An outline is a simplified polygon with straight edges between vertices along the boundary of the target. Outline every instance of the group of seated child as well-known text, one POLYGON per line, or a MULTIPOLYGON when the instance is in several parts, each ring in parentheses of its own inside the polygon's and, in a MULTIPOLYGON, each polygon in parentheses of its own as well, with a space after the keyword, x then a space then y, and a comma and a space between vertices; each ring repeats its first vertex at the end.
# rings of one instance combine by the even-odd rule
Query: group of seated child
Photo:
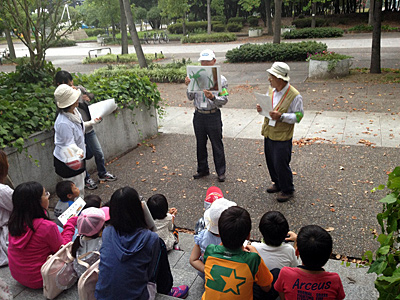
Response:
POLYGON ((340 277, 337 273, 328 272, 323 269, 331 255, 333 243, 331 237, 327 231, 316 225, 310 225, 302 227, 297 235, 289 229, 288 221, 280 212, 270 211, 264 214, 260 220, 259 229, 263 237, 262 241, 249 243, 251 227, 251 219, 249 214, 244 208, 238 207, 235 203, 224 198, 221 190, 216 187, 210 187, 207 192, 204 217, 196 225, 195 243, 190 258, 191 265, 199 271, 199 275, 205 280, 205 290, 202 299, 275 299, 279 296, 281 300, 288 299, 344 299, 345 295, 340 277), (293 246, 288 242, 295 242, 293 246))

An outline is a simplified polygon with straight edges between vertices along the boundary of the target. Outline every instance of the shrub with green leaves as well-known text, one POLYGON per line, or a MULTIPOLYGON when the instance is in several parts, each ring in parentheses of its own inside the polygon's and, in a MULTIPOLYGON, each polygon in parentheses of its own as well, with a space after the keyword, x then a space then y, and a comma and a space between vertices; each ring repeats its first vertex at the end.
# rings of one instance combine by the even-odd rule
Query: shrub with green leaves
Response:
MULTIPOLYGON (((379 201, 383 204, 382 212, 377 214, 377 219, 382 232, 377 239, 380 245, 374 256, 373 251, 368 251, 364 254, 363 259, 368 258, 370 265, 368 273, 376 273, 378 277, 375 281, 375 286, 379 293, 379 299, 399 299, 400 283, 400 237, 399 233, 400 225, 400 168, 398 165, 388 176, 387 188, 389 189, 389 193, 384 198, 379 201)), ((385 190, 385 185, 380 185, 371 191, 385 190)))
POLYGON ((212 16, 211 19, 213 21, 217 21, 222 23, 223 24, 227 23, 226 22, 226 17, 224 16, 212 16))
MULTIPOLYGON (((192 33, 196 31, 194 30, 202 30, 207 31, 207 27, 208 25, 207 21, 199 21, 195 22, 186 22, 186 29, 187 33, 192 33)), ((172 33, 173 34, 182 34, 183 32, 183 27, 182 23, 175 23, 177 24, 172 24, 168 26, 168 32, 172 33)), ((215 24, 221 24, 221 22, 219 21, 213 21, 211 22, 212 26, 215 24)))
MULTIPOLYGON (((83 64, 98 63, 126 63, 137 62, 138 60, 136 53, 131 53, 129 54, 118 55, 114 54, 107 54, 102 56, 94 57, 91 58, 87 57, 84 59, 83 64)), ((155 54, 144 54, 146 60, 155 60, 155 54)), ((164 58, 164 55, 160 53, 161 54, 157 54, 157 59, 160 59, 164 58)))
POLYGON ((55 42, 50 43, 49 47, 63 47, 76 46, 76 42, 74 40, 70 40, 65 38, 62 38, 58 40, 53 41, 55 42))
POLYGON ((309 53, 308 52, 307 57, 306 61, 314 60, 323 61, 327 61, 328 63, 328 71, 332 71, 337 65, 339 61, 352 58, 352 56, 349 56, 333 52, 325 51, 321 51, 323 52, 309 53))
POLYGON ((237 40, 237 36, 235 34, 231 33, 213 33, 211 34, 205 34, 191 35, 184 37, 181 39, 181 43, 198 43, 217 42, 228 42, 237 40))
POLYGON ((228 23, 226 29, 230 32, 240 32, 243 27, 243 25, 239 23, 228 23))
POLYGON ((87 29, 84 29, 84 30, 89 37, 95 36, 102 35, 106 33, 104 28, 91 28, 87 29))
POLYGON ((259 18, 254 16, 250 16, 252 17, 249 17, 247 21, 248 21, 250 27, 257 27, 259 22, 259 18))
POLYGON ((223 24, 215 24, 214 26, 213 24, 212 30, 215 32, 224 32, 226 30, 226 26, 223 24))
POLYGON ((244 44, 237 48, 227 51, 226 56, 227 61, 232 63, 253 62, 278 61, 303 61, 307 59, 307 53, 312 53, 326 51, 327 49, 327 45, 319 42, 311 41, 305 41, 297 43, 288 43, 274 44, 270 43, 262 44, 244 44))
MULTIPOLYGON (((348 29, 348 31, 353 32, 371 32, 373 31, 373 27, 372 25, 360 24, 358 25, 357 25, 348 29)), ((388 25, 382 25, 381 28, 382 31, 399 31, 399 28, 395 27, 392 27, 388 25)))
POLYGON ((238 23, 244 25, 246 21, 246 19, 242 17, 233 17, 229 19, 228 18, 228 23, 238 23))
MULTIPOLYGON (((295 20, 292 21, 292 25, 295 25, 297 29, 298 28, 302 28, 311 27, 312 18, 311 17, 309 18, 299 18, 295 20)), ((316 18, 316 27, 330 26, 329 25, 329 21, 321 18, 316 18)))
POLYGON ((339 37, 343 36, 344 31, 342 29, 333 27, 321 27, 317 28, 305 28, 293 30, 289 31, 291 32, 286 32, 281 36, 285 39, 299 39, 318 38, 322 38, 339 37))

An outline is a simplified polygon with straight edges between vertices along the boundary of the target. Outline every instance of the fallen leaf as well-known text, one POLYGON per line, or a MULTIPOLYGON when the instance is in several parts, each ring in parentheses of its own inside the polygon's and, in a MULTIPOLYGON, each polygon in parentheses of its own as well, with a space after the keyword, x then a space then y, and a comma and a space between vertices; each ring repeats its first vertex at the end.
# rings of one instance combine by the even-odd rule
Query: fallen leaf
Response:
POLYGON ((333 227, 329 227, 325 229, 327 232, 330 232, 334 230, 334 228, 333 227))
POLYGON ((331 212, 335 212, 335 209, 333 208, 330 209, 331 212))

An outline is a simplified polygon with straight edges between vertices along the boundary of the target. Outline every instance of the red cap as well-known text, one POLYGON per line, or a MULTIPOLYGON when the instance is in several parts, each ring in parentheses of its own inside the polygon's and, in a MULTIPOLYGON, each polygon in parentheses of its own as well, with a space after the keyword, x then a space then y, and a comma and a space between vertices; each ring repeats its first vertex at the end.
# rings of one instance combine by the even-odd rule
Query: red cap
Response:
POLYGON ((206 195, 205 202, 209 205, 211 205, 214 201, 218 199, 223 198, 223 194, 220 188, 219 188, 215 186, 212 186, 208 188, 206 195))

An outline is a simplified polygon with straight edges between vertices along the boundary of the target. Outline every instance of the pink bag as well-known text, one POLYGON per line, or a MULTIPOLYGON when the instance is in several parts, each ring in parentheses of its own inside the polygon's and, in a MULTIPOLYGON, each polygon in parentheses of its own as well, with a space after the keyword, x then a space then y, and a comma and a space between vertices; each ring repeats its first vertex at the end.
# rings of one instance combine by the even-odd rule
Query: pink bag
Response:
POLYGON ((79 300, 96 300, 95 297, 95 289, 98 279, 99 267, 100 259, 99 259, 85 271, 79 279, 78 284, 78 290, 79 300))

